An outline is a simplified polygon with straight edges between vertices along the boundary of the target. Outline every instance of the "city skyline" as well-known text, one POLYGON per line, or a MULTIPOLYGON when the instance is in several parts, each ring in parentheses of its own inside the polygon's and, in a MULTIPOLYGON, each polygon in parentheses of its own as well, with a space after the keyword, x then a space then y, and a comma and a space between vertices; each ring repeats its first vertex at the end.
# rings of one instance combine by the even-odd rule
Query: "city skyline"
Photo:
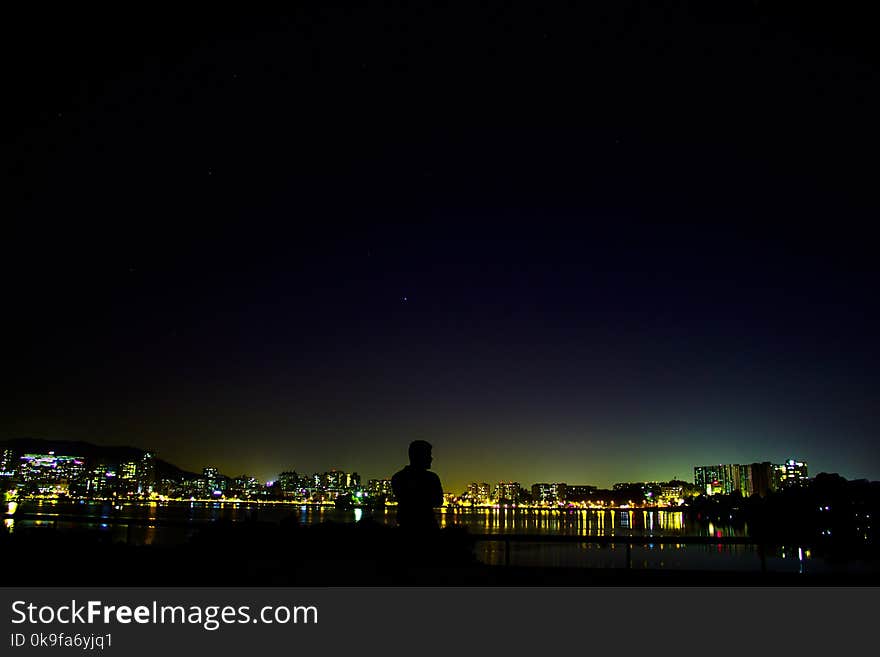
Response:
MULTIPOLYGON (((495 484, 507 482, 519 482, 523 487, 543 483, 565 483, 571 485, 588 485, 602 489, 609 489, 621 483, 638 483, 665 482, 675 480, 704 485, 696 471, 721 467, 749 467, 748 464, 784 467, 786 463, 805 467, 809 461, 791 458, 771 460, 763 458, 749 461, 744 465, 726 465, 722 463, 707 465, 692 465, 684 476, 676 474, 664 477, 644 478, 629 476, 603 480, 589 479, 577 476, 568 478, 555 473, 545 477, 523 476, 508 476, 496 477, 486 476, 485 463, 483 474, 461 482, 448 480, 439 472, 446 493, 460 494, 475 483, 488 482, 495 484)), ((391 475, 386 475, 366 472, 358 467, 341 467, 322 465, 315 467, 297 467, 291 464, 276 467, 268 477, 261 477, 259 472, 250 471, 233 466, 229 468, 219 467, 220 461, 215 459, 192 468, 182 466, 153 451, 134 448, 153 458, 159 458, 173 466, 198 477, 210 470, 229 479, 251 477, 263 484, 271 484, 277 482, 280 475, 296 472, 301 476, 308 476, 335 472, 355 474, 362 483, 372 480, 389 480, 391 475)), ((60 451, 44 452, 68 458, 79 457, 72 448, 64 448, 64 441, 49 443, 60 447, 60 451)), ((814 465, 810 467, 814 474, 825 472, 842 475, 847 479, 860 479, 843 473, 826 471, 814 465)), ((737 477, 737 484, 727 484, 726 493, 740 486, 737 477)), ((88 458, 101 464, 107 457, 88 458)), ((31 457, 38 453, 32 449, 27 451, 31 457)), ((723 475, 714 475, 716 479, 723 479, 723 475)), ((105 446, 119 449, 119 445, 105 446)), ((123 449, 133 449, 129 446, 123 449)))

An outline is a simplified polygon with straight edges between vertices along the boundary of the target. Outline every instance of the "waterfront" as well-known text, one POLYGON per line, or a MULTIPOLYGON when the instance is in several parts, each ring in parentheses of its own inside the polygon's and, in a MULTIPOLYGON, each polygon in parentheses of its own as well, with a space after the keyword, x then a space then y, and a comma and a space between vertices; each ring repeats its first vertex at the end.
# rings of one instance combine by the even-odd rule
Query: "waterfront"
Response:
MULTIPOLYGON (((388 526, 395 525, 395 507, 389 506, 378 510, 357 508, 343 509, 325 505, 280 504, 222 501, 183 501, 145 502, 114 504, 108 501, 23 500, 14 504, 15 515, 5 519, 6 530, 12 532, 31 528, 82 529, 105 532, 112 538, 138 544, 173 544, 185 541, 207 523, 221 520, 234 523, 251 521, 278 522, 288 520, 304 525, 369 521, 388 526)), ((635 509, 537 509, 476 507, 451 507, 437 510, 437 516, 440 527, 464 526, 471 534, 519 534, 585 536, 619 536, 653 534, 689 536, 748 536, 747 527, 717 526, 713 523, 690 522, 681 510, 635 509)))
MULTIPOLYGON (((682 510, 632 509, 577 509, 445 508, 437 511, 441 528, 462 527, 474 538, 475 557, 488 565, 508 564, 531 567, 571 567, 679 570, 683 569, 753 571, 762 567, 758 546, 748 542, 748 526, 693 520, 682 510), (693 537, 722 539, 717 543, 693 544, 684 540, 693 537), (584 537, 584 541, 547 542, 547 537, 584 537), (499 539, 504 536, 516 536, 512 542, 499 539), (626 537, 639 539, 627 546, 626 537), (728 539, 743 539, 743 543, 731 543, 728 539), (678 536, 683 542, 668 542, 678 536)), ((326 506, 211 501, 128 503, 114 505, 109 502, 85 501, 22 500, 16 505, 14 515, 3 520, 9 534, 36 533, 43 529, 96 534, 113 543, 146 546, 172 546, 187 543, 203 529, 217 522, 237 524, 290 522, 301 526, 326 524, 349 525, 355 523, 394 526, 395 507, 373 510, 356 508, 347 510, 326 506)), ((813 556, 808 546, 778 546, 765 555, 764 567, 775 572, 825 572, 832 566, 813 556)), ((877 570, 872 564, 851 563, 847 570, 877 570)))

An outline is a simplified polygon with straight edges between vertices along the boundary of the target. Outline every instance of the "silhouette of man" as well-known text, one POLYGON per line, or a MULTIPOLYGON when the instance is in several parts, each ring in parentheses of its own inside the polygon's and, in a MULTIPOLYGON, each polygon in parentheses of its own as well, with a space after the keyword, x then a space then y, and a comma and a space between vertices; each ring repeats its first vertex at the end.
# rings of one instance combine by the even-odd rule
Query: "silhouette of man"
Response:
POLYGON ((393 475, 391 482, 393 492, 398 501, 397 519, 399 527, 410 530, 430 530, 438 528, 433 509, 442 505, 443 497, 442 485, 437 474, 429 471, 432 461, 432 444, 422 440, 415 440, 409 446, 409 454, 410 464, 393 475))

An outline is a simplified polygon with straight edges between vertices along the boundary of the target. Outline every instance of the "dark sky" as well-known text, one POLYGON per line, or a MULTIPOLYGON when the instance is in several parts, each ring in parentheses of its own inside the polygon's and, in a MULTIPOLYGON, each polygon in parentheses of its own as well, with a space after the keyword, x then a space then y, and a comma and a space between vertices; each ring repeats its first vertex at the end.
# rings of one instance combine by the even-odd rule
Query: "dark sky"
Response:
POLYGON ((9 15, 3 40, 5 216, 2 244, 3 327, 0 438, 30 436, 148 447, 186 469, 215 464, 228 474, 344 469, 386 477, 403 464, 407 442, 420 437, 435 443, 435 467, 449 490, 476 479, 594 483, 692 476, 694 464, 802 458, 816 471, 880 480, 876 425, 878 382, 877 152, 880 145, 877 52, 867 15, 806 9, 799 4, 752 2, 705 7, 706 3, 513 8, 502 5, 420 10, 377 4, 354 9, 309 2, 287 15, 76 8, 9 15))

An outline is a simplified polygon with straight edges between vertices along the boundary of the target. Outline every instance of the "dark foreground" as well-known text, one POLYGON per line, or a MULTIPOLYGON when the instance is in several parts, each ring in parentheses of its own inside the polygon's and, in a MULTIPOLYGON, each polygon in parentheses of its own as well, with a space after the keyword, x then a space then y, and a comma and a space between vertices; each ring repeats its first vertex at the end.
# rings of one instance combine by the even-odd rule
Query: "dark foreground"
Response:
POLYGON ((98 532, 44 529, 0 535, 5 585, 10 586, 509 586, 656 585, 667 586, 792 586, 805 585, 880 586, 880 572, 852 574, 842 566, 839 572, 802 574, 797 573, 652 570, 617 568, 543 568, 487 565, 475 560, 472 540, 465 531, 444 530, 427 537, 410 535, 378 525, 345 525, 328 523, 311 527, 257 522, 249 523, 216 523, 206 528, 186 544, 177 546, 137 546, 110 542, 98 532))

